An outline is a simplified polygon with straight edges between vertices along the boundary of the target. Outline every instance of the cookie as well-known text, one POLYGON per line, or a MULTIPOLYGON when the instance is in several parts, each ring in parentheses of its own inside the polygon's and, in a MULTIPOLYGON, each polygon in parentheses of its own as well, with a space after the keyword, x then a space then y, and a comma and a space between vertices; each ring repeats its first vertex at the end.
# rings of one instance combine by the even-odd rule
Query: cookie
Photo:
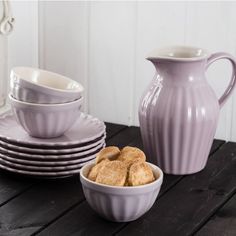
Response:
POLYGON ((102 160, 100 163, 99 163, 93 166, 90 171, 87 177, 89 179, 93 181, 95 181, 97 177, 98 173, 102 166, 106 164, 107 162, 111 162, 107 159, 102 160))
POLYGON ((141 161, 145 162, 146 158, 146 157, 143 151, 139 149, 134 147, 126 146, 121 150, 121 154, 119 155, 118 160, 119 160, 125 163, 128 167, 129 168, 133 163, 137 161, 141 161))
POLYGON ((112 146, 108 146, 110 147, 107 147, 101 150, 96 156, 96 164, 100 162, 105 159, 115 160, 120 154, 120 151, 118 147, 112 146))
POLYGON ((114 186, 124 186, 126 180, 127 172, 127 166, 123 163, 120 161, 114 160, 116 161, 111 161, 102 166, 97 176, 96 181, 98 183, 114 186))
POLYGON ((147 163, 143 162, 136 162, 130 166, 128 178, 128 182, 129 186, 135 186, 147 184, 153 182, 155 179, 151 168, 147 163))

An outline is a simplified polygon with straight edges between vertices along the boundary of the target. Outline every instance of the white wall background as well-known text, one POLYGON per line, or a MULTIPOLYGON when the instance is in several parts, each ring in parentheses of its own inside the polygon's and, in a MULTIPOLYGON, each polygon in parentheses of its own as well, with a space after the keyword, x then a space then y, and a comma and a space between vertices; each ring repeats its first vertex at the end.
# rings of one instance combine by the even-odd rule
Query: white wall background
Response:
MULTIPOLYGON (((15 66, 19 66, 24 65, 29 66, 38 67, 38 1, 10 1, 13 13, 15 20, 14 29, 12 33, 8 36, 0 35, 0 50, 1 54, 0 59, 0 77, 1 75, 0 84, 0 94, 5 98, 7 97, 9 81, 8 81, 10 69, 15 66)), ((1 0, 0 3, 1 16, 2 18, 3 6, 1 0)))
MULTIPOLYGON (((13 3, 13 10, 18 26, 9 38, 9 65, 37 65, 39 55, 39 63, 40 67, 61 73, 81 82, 86 87, 86 108, 88 112, 106 121, 131 125, 138 125, 137 109, 140 97, 143 91, 154 75, 154 67, 144 59, 146 54, 155 48, 174 44, 193 45, 205 48, 213 52, 220 51, 226 51, 236 55, 236 2, 161 2, 104 2, 60 1, 20 2, 13 3)), ((236 90, 234 94, 222 110, 216 137, 236 141, 236 90)), ((213 87, 219 97, 227 86, 231 72, 229 64, 222 61, 211 67, 207 73, 209 82, 213 87)))

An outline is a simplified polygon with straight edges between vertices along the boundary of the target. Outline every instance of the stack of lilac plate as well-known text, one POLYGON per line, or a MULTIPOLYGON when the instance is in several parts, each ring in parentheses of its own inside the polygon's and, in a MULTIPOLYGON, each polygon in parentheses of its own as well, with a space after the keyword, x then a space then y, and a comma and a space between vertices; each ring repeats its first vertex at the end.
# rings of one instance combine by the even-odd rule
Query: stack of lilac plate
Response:
POLYGON ((79 173, 82 166, 94 159, 96 155, 105 145, 105 126, 103 122, 80 111, 83 104, 83 98, 82 94, 84 89, 80 83, 62 75, 52 72, 30 67, 16 67, 11 70, 10 79, 10 86, 9 101, 11 105, 12 114, 5 114, 0 120, 0 168, 11 172, 43 178, 56 178, 70 176, 79 173))
POLYGON ((96 118, 81 112, 79 117, 70 129, 66 131, 63 135, 55 138, 45 139, 32 137, 17 123, 15 118, 11 113, 6 114, 0 118, 0 168, 11 172, 33 176, 43 178, 57 178, 70 176, 79 173, 82 166, 91 161, 94 160, 96 153, 100 151, 105 145, 105 138, 106 136, 104 123, 96 118))

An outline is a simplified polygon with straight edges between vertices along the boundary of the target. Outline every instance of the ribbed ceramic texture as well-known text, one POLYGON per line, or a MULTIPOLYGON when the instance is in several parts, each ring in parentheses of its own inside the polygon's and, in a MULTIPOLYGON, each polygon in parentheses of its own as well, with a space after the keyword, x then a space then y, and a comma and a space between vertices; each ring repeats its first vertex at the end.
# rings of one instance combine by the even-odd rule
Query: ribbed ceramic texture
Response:
POLYGON ((33 105, 30 103, 25 103, 15 100, 10 97, 11 104, 13 113, 18 122, 24 129, 28 134, 34 137, 45 138, 51 138, 60 136, 64 133, 72 126, 79 116, 80 112, 80 109, 82 105, 82 100, 70 103, 66 103, 61 106, 56 104, 47 106, 43 106, 39 104, 33 105))
MULTIPOLYGON (((46 163, 41 161, 41 163, 29 162, 25 162, 21 164, 16 162, 14 159, 10 161, 7 157, 1 154, 0 155, 0 169, 6 170, 15 173, 33 176, 38 177, 55 177, 71 175, 78 174, 83 166, 87 164, 88 163, 93 163, 97 153, 98 153, 100 149, 97 150, 97 151, 92 154, 91 153, 90 159, 87 160, 81 163, 74 163, 73 159, 73 163, 69 161, 63 162, 63 166, 59 159, 58 162, 54 161, 51 165, 47 165, 46 163), (59 166, 56 164, 60 163, 60 165, 59 166)), ((105 146, 105 142, 103 146, 104 148, 105 146)))
MULTIPOLYGON (((186 64, 187 72, 183 72, 185 64, 182 63, 166 73, 161 73, 163 66, 159 69, 160 74, 156 75, 143 97, 140 104, 139 116, 142 136, 146 153, 153 163, 158 164, 165 173, 176 174, 189 174, 197 172, 201 170, 205 167, 215 133, 219 114, 219 103, 213 91, 206 81, 205 77, 201 77, 201 72, 197 72, 196 66, 199 62, 186 64), (187 76, 188 73, 194 77, 187 76)), ((171 67, 167 63, 167 68, 171 67)))
POLYGON ((100 143, 97 146, 87 150, 79 152, 68 154, 64 154, 54 155, 56 154, 50 155, 29 153, 23 153, 18 151, 18 152, 1 147, 0 148, 0 153, 6 154, 16 158, 22 159, 33 160, 38 160, 45 161, 49 159, 50 160, 58 160, 65 159, 63 160, 77 159, 81 158, 91 153, 95 152, 103 147, 105 142, 104 141, 100 143))
POLYGON ((33 148, 21 146, 19 146, 5 142, 1 140, 0 141, 0 149, 2 148, 6 149, 10 151, 17 151, 18 153, 35 154, 42 154, 45 156, 52 154, 57 155, 77 153, 83 151, 89 150, 99 145, 100 143, 105 142, 106 134, 105 134, 101 137, 100 137, 99 141, 95 142, 88 143, 83 145, 83 146, 74 147, 62 149, 49 149, 37 148, 33 148))
POLYGON ((63 160, 77 159, 85 157, 87 155, 97 151, 97 150, 102 148, 103 147, 105 142, 104 141, 100 143, 97 146, 87 150, 79 152, 68 154, 64 154, 54 155, 56 154, 51 155, 41 154, 27 153, 17 152, 1 147, 0 148, 0 153, 6 154, 16 158, 22 159, 33 160, 38 160, 45 161, 49 159, 50 160, 58 160, 65 159, 63 160))
POLYGON ((72 159, 63 159, 63 157, 61 158, 58 157, 58 159, 50 159, 50 156, 49 156, 43 160, 36 160, 24 158, 17 156, 12 156, 12 155, 0 152, 0 158, 5 160, 19 164, 31 165, 40 166, 59 166, 72 165, 81 163, 93 160, 96 156, 96 152, 97 154, 104 146, 105 148, 105 142, 102 147, 99 148, 95 151, 80 157, 76 157, 72 159))
POLYGON ((156 69, 156 74, 153 80, 145 92, 140 102, 139 113, 140 127, 146 153, 148 157, 153 163, 157 163, 165 173, 174 174, 188 174, 195 173, 201 170, 205 167, 215 133, 220 109, 229 97, 235 87, 236 81, 236 60, 232 55, 222 52, 209 55, 205 50, 191 47, 178 47, 167 48, 160 53, 154 51, 148 59, 153 63, 156 69), (205 78, 205 71, 213 62, 220 59, 226 59, 230 61, 232 65, 232 76, 229 84, 222 96, 218 100, 215 94, 205 78))
POLYGON ((59 74, 54 73, 49 71, 41 70, 36 68, 24 67, 19 67, 11 69, 10 78, 10 87, 12 96, 18 100, 31 103, 48 104, 57 104, 69 102, 73 101, 80 98, 82 93, 84 89, 82 85, 77 82, 59 74), (57 88, 59 84, 61 85, 60 89, 57 88))
MULTIPOLYGON (((89 145, 90 147, 94 147, 94 145, 90 146, 91 143, 97 142, 105 137, 106 131, 105 133, 106 128, 104 122, 87 114, 81 112, 79 116, 73 126, 63 135, 59 137, 47 139, 35 138, 29 135, 24 130, 17 122, 14 116, 11 113, 7 112, 0 116, 0 138, 2 146, 6 146, 8 149, 13 149, 20 152, 26 152, 42 154, 48 154, 47 151, 51 154, 68 153, 66 154, 77 152, 83 147, 89 145), (2 145, 2 142, 6 144, 2 145), (42 152, 43 148, 45 150, 42 152)), ((61 109, 59 106, 59 110, 61 109)))
POLYGON ((137 219, 144 214, 151 208, 155 201, 158 195, 163 179, 163 175, 160 169, 155 166, 150 164, 153 170, 156 177, 159 176, 159 178, 154 182, 150 184, 141 186, 133 187, 119 187, 102 185, 88 180, 86 177, 84 177, 93 164, 88 164, 81 169, 80 177, 85 197, 91 207, 101 216, 110 221, 121 222, 125 222, 132 221, 137 219))
POLYGON ((195 87, 171 86, 162 87, 161 83, 158 79, 154 79, 150 89, 151 93, 148 93, 144 98, 140 111, 140 116, 141 132, 143 137, 145 150, 148 156, 151 157, 153 162, 158 164, 162 168, 165 173, 178 174, 188 174, 197 172, 204 168, 209 154, 216 128, 218 116, 219 107, 214 95, 207 85, 203 84, 195 87), (143 104, 149 101, 149 105, 147 107, 143 104))
POLYGON ((42 91, 39 92, 32 89, 26 88, 23 87, 16 83, 14 83, 14 84, 11 88, 11 92, 12 96, 18 100, 26 102, 36 103, 43 104, 56 104, 70 102, 80 98, 82 96, 79 94, 74 96, 70 94, 70 96, 69 98, 61 96, 62 97, 58 96, 52 95, 45 93, 42 91))
POLYGON ((71 110, 67 113, 64 112, 66 111, 48 112, 45 113, 40 111, 35 111, 33 112, 29 110, 26 111, 15 108, 13 108, 13 112, 15 115, 20 125, 24 128, 27 133, 34 137, 47 138, 57 137, 61 135, 73 125, 74 121, 78 118, 79 114, 79 112, 78 108, 71 110))

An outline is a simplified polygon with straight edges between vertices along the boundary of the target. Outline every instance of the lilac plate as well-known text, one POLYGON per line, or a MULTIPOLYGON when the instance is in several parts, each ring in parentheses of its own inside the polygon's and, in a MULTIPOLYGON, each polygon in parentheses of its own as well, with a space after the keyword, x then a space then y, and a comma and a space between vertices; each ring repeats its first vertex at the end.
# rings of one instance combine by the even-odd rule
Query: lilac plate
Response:
POLYGON ((34 146, 41 147, 51 147, 55 148, 59 146, 69 148, 69 146, 78 145, 92 141, 103 135, 105 132, 105 123, 87 114, 81 113, 80 117, 77 120, 73 126, 63 135, 59 137, 55 138, 45 139, 35 138, 28 135, 20 125, 16 121, 13 115, 8 115, 10 114, 5 115, 0 118, 0 139, 4 140, 4 141, 20 145, 25 145, 28 147, 34 146))
POLYGON ((1 169, 17 174, 21 174, 33 176, 42 177, 59 177, 59 176, 63 177, 80 173, 80 171, 81 167, 80 167, 76 169, 64 171, 32 171, 20 169, 7 165, 1 163, 0 166, 1 169))
POLYGON ((56 166, 37 166, 31 165, 19 164, 9 161, 6 160, 2 158, 0 158, 0 164, 14 168, 23 170, 36 171, 46 171, 50 172, 61 171, 74 170, 80 168, 91 161, 95 159, 94 158, 89 161, 84 162, 77 164, 72 165, 56 166))
POLYGON ((11 144, 11 143, 0 140, 0 147, 10 150, 15 151, 18 153, 20 152, 23 153, 39 154, 48 155, 54 154, 55 155, 68 154, 73 153, 77 153, 83 151, 88 150, 95 147, 99 145, 100 143, 105 142, 106 134, 103 134, 102 136, 97 139, 93 142, 89 142, 82 145, 77 146, 69 148, 66 147, 62 148, 56 148, 58 147, 52 148, 44 148, 44 149, 39 147, 37 148, 22 146, 18 146, 21 144, 11 144))
POLYGON ((6 154, 11 156, 11 157, 29 160, 42 160, 40 161, 48 160, 52 160, 71 159, 78 159, 83 158, 83 156, 93 153, 99 150, 104 146, 104 142, 101 142, 100 144, 93 148, 81 152, 69 154, 55 155, 48 155, 32 154, 16 152, 11 150, 0 147, 0 153, 6 154))
POLYGON ((50 167, 52 166, 54 167, 59 166, 72 165, 87 162, 92 160, 95 159, 97 151, 96 153, 90 154, 80 159, 67 160, 63 160, 57 161, 59 160, 53 161, 44 160, 46 161, 30 160, 28 160, 16 158, 10 156, 6 154, 1 154, 0 152, 0 158, 7 161, 12 162, 16 164, 20 164, 32 166, 41 166, 39 167, 46 166, 50 167))

